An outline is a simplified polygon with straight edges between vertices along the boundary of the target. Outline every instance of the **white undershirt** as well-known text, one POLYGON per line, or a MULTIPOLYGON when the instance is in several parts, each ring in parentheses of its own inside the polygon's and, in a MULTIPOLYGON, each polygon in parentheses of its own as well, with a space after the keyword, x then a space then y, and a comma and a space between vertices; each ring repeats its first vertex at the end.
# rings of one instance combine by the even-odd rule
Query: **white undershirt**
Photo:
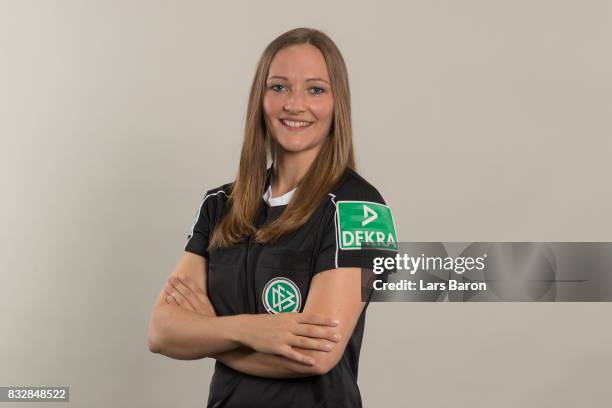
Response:
POLYGON ((271 197, 271 185, 269 185, 266 191, 263 196, 263 199, 269 207, 280 206, 287 205, 291 199, 292 196, 296 190, 296 188, 280 196, 276 197, 271 197))

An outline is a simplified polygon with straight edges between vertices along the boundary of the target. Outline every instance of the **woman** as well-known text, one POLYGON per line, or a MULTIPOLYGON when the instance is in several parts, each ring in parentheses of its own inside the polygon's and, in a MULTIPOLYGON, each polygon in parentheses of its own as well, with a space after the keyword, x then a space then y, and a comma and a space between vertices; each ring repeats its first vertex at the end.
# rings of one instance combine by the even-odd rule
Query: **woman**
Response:
POLYGON ((354 171, 348 77, 343 59, 335 44, 324 34, 314 29, 298 28, 279 36, 263 51, 251 89, 239 169, 235 182, 207 191, 191 228, 183 256, 159 296, 153 311, 149 328, 149 346, 152 351, 179 359, 213 358, 217 360, 209 394, 208 407, 361 407, 361 399, 357 383, 357 370, 367 302, 362 302, 360 267, 371 267, 370 259, 380 251, 375 248, 362 249, 363 242, 374 242, 374 246, 396 240, 390 212, 378 191, 354 171))

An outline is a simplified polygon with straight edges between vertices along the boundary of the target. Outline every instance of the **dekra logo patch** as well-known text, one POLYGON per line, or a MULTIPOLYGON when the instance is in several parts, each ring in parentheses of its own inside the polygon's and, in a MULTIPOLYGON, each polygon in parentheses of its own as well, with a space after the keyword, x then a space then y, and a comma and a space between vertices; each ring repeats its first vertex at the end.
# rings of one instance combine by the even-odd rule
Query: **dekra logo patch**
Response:
POLYGON ((388 206, 377 203, 365 201, 339 201, 337 204, 337 220, 340 248, 344 250, 350 250, 363 249, 367 248, 397 250, 397 238, 391 210, 388 206))

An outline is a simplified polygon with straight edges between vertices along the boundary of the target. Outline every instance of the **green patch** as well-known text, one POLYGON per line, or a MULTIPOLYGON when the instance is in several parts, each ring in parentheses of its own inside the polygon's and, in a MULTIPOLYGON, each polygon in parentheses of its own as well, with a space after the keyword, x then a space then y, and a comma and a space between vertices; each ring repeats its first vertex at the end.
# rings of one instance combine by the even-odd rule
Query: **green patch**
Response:
POLYGON ((289 312, 298 312, 301 304, 301 297, 299 289, 294 282, 287 278, 278 277, 270 280, 266 285, 262 294, 262 301, 266 311, 271 314, 275 314, 289 312))
POLYGON ((337 220, 340 248, 344 250, 355 250, 368 248, 394 250, 398 249, 396 232, 392 215, 391 210, 388 206, 372 202, 362 201, 339 201, 337 204, 337 220))

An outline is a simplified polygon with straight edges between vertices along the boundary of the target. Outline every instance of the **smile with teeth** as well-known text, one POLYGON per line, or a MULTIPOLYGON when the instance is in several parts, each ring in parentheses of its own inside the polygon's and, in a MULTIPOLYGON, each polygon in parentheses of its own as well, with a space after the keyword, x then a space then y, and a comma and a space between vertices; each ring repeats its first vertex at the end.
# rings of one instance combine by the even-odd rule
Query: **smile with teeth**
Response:
POLYGON ((280 119, 280 122, 286 126, 287 127, 294 129, 302 129, 307 127, 311 125, 312 123, 313 122, 299 121, 295 121, 284 119, 280 119))

